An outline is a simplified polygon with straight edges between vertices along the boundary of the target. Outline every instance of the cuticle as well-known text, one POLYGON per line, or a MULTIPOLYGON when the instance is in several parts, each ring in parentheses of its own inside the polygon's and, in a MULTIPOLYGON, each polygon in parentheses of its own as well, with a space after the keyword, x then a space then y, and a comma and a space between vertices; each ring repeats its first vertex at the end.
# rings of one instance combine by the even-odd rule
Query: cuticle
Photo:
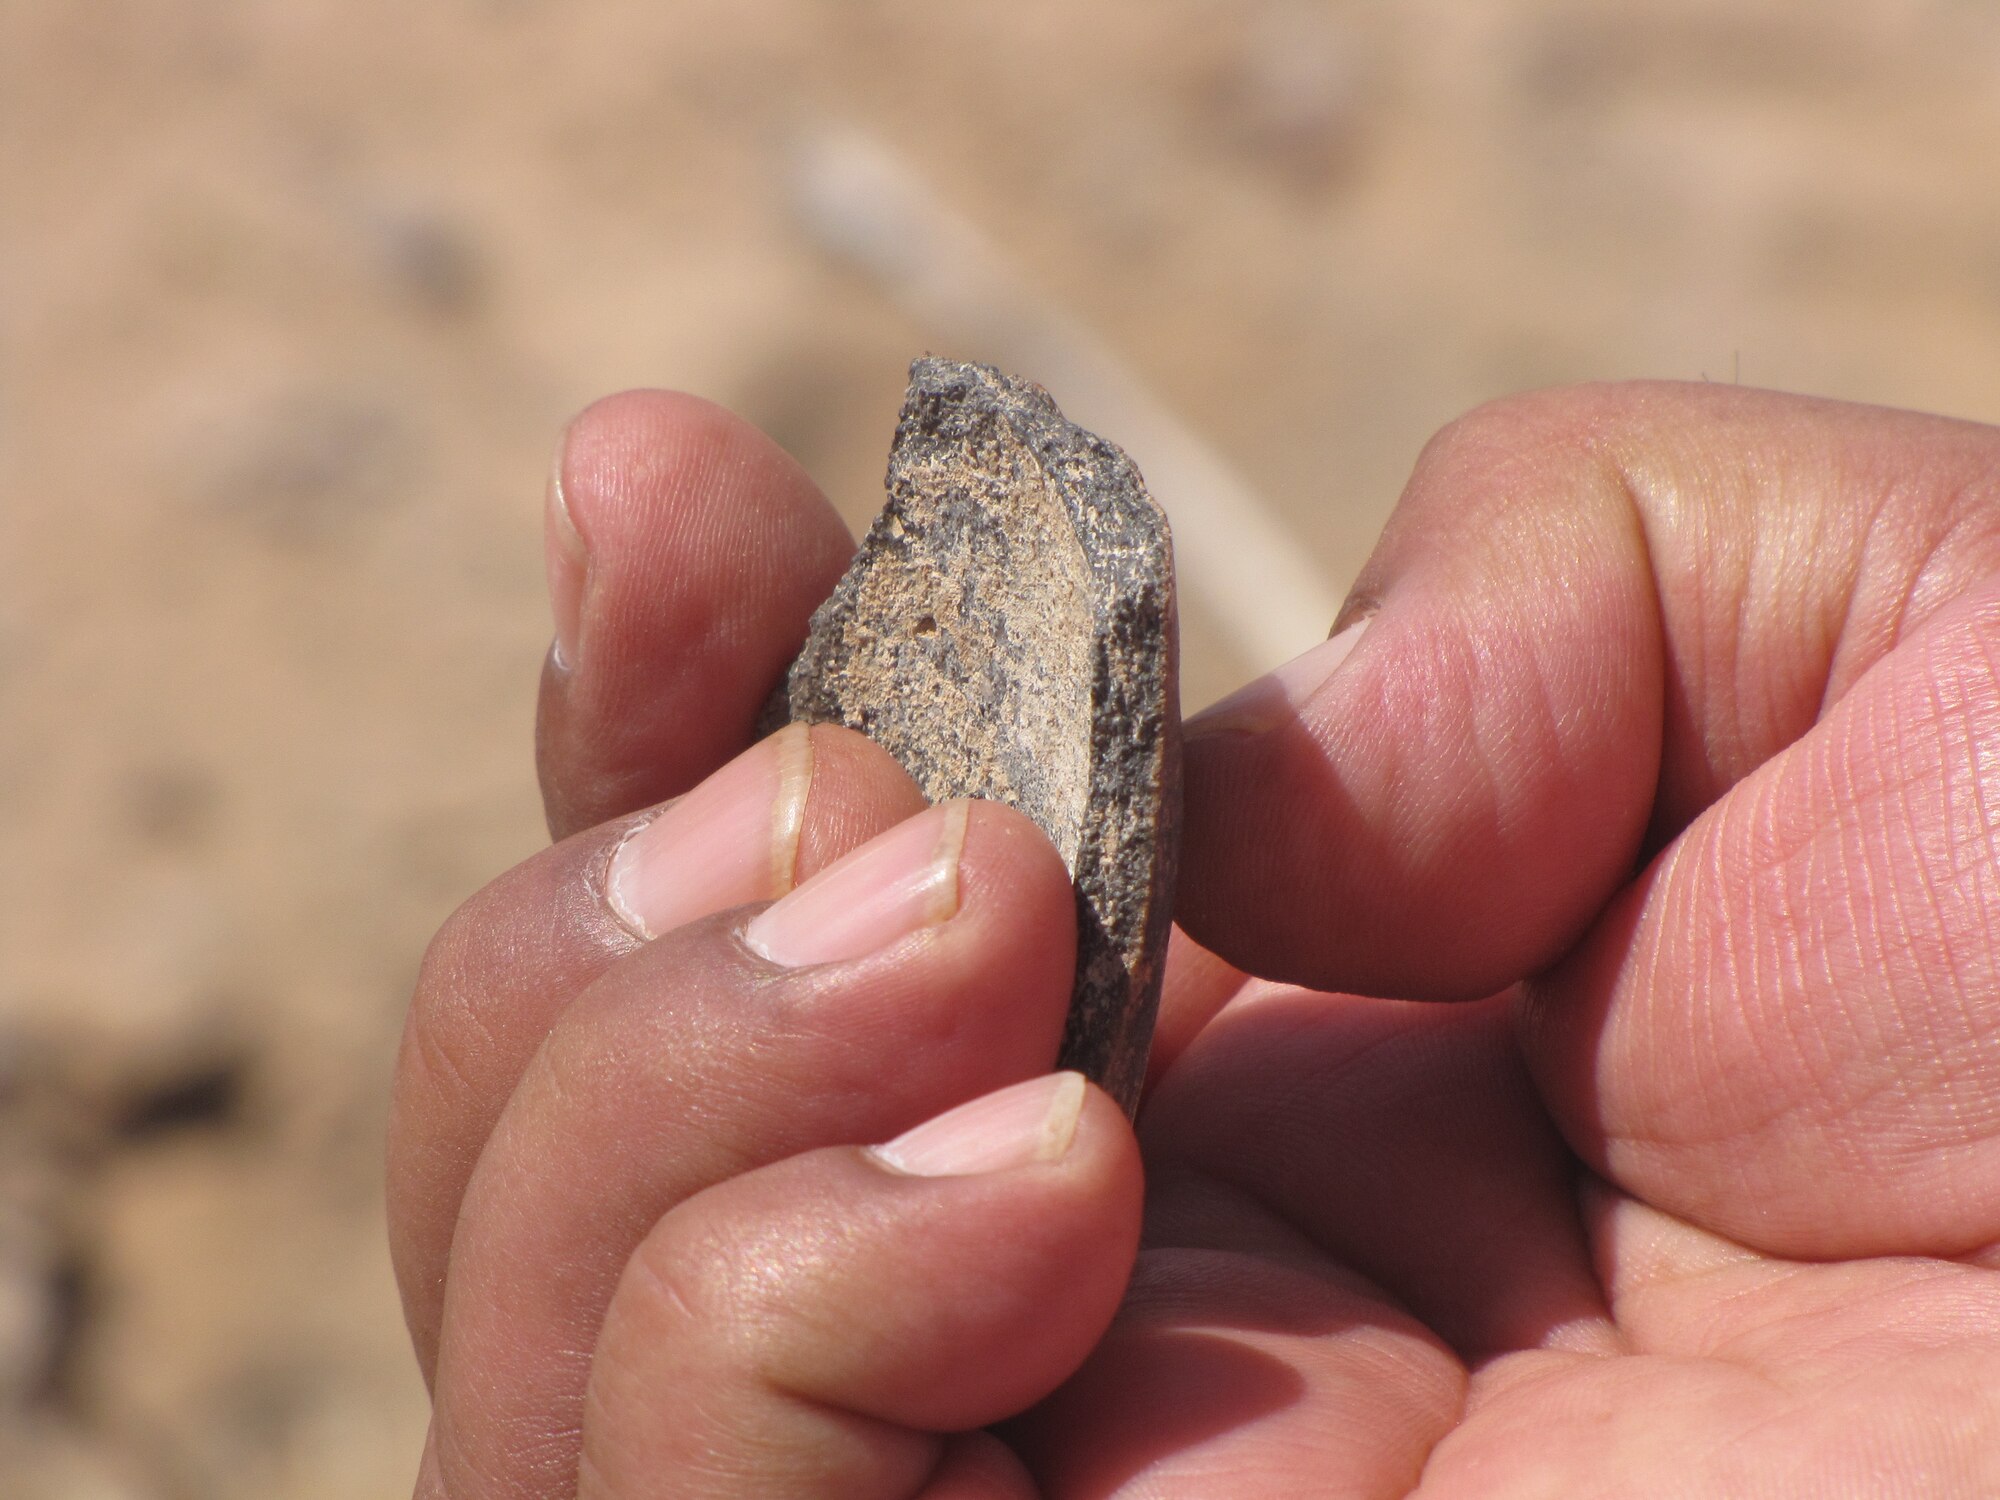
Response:
POLYGON ((784 895, 796 887, 799 851, 816 768, 816 754, 809 725, 797 723, 780 730, 773 737, 778 758, 778 793, 772 806, 772 877, 777 894, 784 895))
POLYGON ((951 920, 962 908, 962 861, 969 823, 970 802, 964 798, 946 802, 938 842, 933 853, 933 867, 945 872, 948 889, 940 888, 934 907, 935 917, 925 923, 925 928, 935 927, 951 920))
POLYGON ((1351 627, 1371 619, 1380 612, 1381 598, 1371 593, 1357 593, 1349 597, 1338 613, 1328 633, 1327 639, 1332 639, 1351 627))

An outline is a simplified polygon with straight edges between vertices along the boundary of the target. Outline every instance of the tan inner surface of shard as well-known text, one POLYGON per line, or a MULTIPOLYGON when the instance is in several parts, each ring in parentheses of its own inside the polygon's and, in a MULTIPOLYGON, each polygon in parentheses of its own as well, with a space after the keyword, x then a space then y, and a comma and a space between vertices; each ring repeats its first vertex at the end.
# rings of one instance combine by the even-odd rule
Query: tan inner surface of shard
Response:
POLYGON ((871 704, 867 732, 899 758, 928 797, 978 794, 1011 803, 1036 818, 1074 872, 1089 801, 1092 609, 1089 565, 1062 500, 1052 492, 1035 456, 1004 426, 994 437, 997 453, 952 453, 942 460, 910 465, 903 475, 914 494, 897 527, 909 546, 877 557, 844 630, 841 699, 871 704), (964 526, 954 546, 926 545, 941 512, 973 508, 991 521, 964 526))

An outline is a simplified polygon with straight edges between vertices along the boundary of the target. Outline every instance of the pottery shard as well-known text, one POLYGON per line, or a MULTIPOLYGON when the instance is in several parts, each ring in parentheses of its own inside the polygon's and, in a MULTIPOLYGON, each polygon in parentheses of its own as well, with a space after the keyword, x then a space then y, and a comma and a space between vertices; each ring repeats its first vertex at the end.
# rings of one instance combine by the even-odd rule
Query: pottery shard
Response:
POLYGON ((1130 460, 1116 446, 1070 423, 1043 389, 984 366, 927 358, 916 361, 888 466, 888 500, 845 575, 813 619, 808 640, 774 699, 769 723, 834 721, 859 729, 893 753, 931 800, 979 796, 1013 805, 1039 823, 1074 879, 1078 922, 1077 966, 1060 1065, 1085 1071, 1131 1111, 1139 1097, 1162 979, 1178 847, 1180 772, 1176 621, 1169 528, 1130 460))

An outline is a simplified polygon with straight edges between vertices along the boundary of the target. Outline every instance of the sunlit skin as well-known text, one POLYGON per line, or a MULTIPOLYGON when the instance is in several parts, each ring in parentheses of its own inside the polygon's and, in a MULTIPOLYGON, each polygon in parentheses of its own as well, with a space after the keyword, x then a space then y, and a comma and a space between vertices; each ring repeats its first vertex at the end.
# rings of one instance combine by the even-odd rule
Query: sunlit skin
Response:
POLYGON ((756 713, 852 546, 811 481, 748 424, 691 397, 635 392, 594 405, 571 425, 551 493, 550 569, 563 648, 543 671, 538 760, 555 845, 473 898, 428 953, 398 1069, 390 1152, 391 1242, 435 1416, 416 1491, 425 1500, 759 1496, 864 1500, 1309 1497, 1991 1496, 2000 1486, 2000 430, 1726 387, 1637 385, 1546 392, 1475 411, 1429 445, 1340 623, 1368 622, 1328 676, 1323 653, 1190 727, 1182 900, 1151 1086, 1136 1129, 1092 1091, 1050 1155, 964 1175, 909 1176, 861 1149, 1050 1067, 1068 989, 1074 918, 1062 865, 1031 824, 989 803, 949 817, 951 874, 803 906, 744 936, 762 905, 923 810, 915 789, 881 751, 843 730, 753 746, 756 713), (737 760, 716 791, 645 848, 654 868, 705 860, 728 879, 660 881, 657 928, 605 899, 634 818, 737 760), (790 966, 836 909, 852 958, 790 966))

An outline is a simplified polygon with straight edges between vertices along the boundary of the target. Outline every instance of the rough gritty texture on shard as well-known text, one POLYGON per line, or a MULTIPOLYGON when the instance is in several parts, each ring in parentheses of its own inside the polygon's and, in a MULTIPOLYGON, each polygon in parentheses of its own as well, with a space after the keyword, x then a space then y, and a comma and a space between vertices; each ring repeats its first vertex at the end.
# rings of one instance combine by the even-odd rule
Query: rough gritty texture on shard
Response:
POLYGON ((1044 390, 987 367, 926 358, 916 362, 890 459, 887 505, 812 625, 808 641, 773 701, 771 720, 836 721, 863 731, 895 755, 931 800, 967 796, 1000 800, 1027 812, 1050 837, 1075 879, 1079 961, 1061 1063, 1088 1073, 1131 1110, 1143 1083, 1169 928, 1179 831, 1180 767, 1176 629, 1169 529, 1130 461, 1117 447, 1068 422, 1044 390))

